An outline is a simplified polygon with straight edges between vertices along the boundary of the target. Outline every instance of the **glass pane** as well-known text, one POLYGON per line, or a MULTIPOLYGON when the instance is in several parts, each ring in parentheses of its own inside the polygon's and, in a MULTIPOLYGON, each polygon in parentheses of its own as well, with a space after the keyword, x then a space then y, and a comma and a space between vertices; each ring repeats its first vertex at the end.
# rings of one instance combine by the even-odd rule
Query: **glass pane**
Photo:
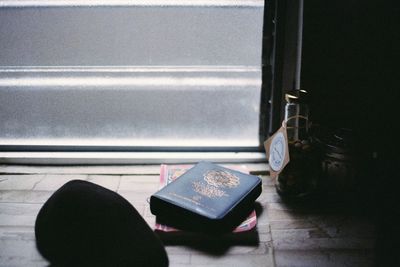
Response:
POLYGON ((259 145, 259 129, 261 85, 261 60, 263 9, 263 1, 202 1, 181 1, 179 5, 172 1, 165 1, 166 5, 160 5, 161 1, 153 1, 149 4, 130 4, 89 6, 51 5, 51 1, 35 1, 41 5, 12 6, 13 1, 4 1, 9 4, 0 8, 0 146, 4 149, 15 149, 56 147, 62 149, 87 149, 122 148, 146 150, 151 149, 256 149, 259 145))

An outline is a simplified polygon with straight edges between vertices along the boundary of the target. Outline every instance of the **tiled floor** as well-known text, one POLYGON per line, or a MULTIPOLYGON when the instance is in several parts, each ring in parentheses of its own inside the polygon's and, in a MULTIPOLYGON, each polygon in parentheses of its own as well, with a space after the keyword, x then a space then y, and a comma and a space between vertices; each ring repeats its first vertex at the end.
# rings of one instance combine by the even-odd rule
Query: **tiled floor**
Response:
MULTIPOLYGON (((275 191, 272 180, 267 174, 267 164, 251 164, 247 167, 253 172, 261 176, 263 180, 263 192, 257 201, 259 203, 257 232, 259 239, 258 245, 234 245, 218 252, 187 245, 166 246, 171 267, 196 266, 240 267, 263 266, 370 266, 374 265, 375 227, 367 217, 360 216, 338 209, 303 206, 289 206, 283 203, 275 191)), ((0 266, 45 266, 49 264, 37 253, 33 228, 36 216, 41 206, 55 190, 68 181, 74 179, 88 180, 117 192, 127 199, 142 215, 151 227, 156 219, 150 212, 147 198, 158 189, 159 166, 78 166, 74 167, 40 166, 22 166, 0 165, 0 266)))

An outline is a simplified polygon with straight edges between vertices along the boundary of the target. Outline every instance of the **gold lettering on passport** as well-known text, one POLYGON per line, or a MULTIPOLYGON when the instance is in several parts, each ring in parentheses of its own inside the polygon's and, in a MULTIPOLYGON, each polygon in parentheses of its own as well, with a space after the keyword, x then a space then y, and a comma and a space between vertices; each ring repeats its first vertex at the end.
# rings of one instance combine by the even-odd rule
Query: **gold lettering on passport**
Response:
POLYGON ((209 185, 214 186, 218 188, 220 187, 225 188, 223 187, 233 188, 237 187, 240 183, 240 178, 231 173, 227 171, 217 170, 211 170, 204 174, 204 179, 209 185))
POLYGON ((194 204, 203 208, 213 211, 215 211, 215 209, 213 207, 207 206, 200 202, 194 200, 188 197, 183 196, 175 193, 174 192, 170 192, 169 194, 176 197, 192 203, 193 204, 194 204))
POLYGON ((202 196, 200 195, 196 195, 192 197, 193 200, 197 202, 199 202, 202 198, 202 196))

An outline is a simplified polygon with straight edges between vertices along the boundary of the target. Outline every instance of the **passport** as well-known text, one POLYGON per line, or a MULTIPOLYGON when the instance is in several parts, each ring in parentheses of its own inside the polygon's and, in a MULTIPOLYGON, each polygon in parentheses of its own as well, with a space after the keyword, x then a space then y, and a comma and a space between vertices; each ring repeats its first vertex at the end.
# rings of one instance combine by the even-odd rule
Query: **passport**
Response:
POLYGON ((150 198, 150 209, 152 214, 156 215, 157 222, 169 225, 183 230, 218 233, 224 233, 232 231, 236 227, 254 210, 254 202, 262 192, 261 179, 256 176, 229 169, 212 163, 203 161, 197 164, 174 181, 170 183, 154 194, 150 198))

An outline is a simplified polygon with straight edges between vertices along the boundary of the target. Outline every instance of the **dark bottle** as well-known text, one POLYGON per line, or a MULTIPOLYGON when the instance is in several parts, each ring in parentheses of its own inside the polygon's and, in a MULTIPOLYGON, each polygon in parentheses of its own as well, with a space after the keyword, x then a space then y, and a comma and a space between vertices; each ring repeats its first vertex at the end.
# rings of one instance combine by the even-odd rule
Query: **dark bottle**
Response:
POLYGON ((306 100, 307 92, 303 90, 294 90, 285 95, 286 102, 285 109, 285 118, 288 140, 290 162, 289 162, 278 176, 276 182, 276 188, 278 193, 285 198, 299 198, 309 196, 316 191, 319 165, 316 155, 317 155, 314 143, 309 133, 309 108, 306 100))
POLYGON ((360 149, 356 143, 354 134, 352 129, 347 128, 340 128, 335 130, 331 133, 327 134, 319 139, 322 154, 321 161, 321 175, 322 179, 321 183, 325 192, 331 193, 332 192, 336 192, 345 193, 354 190, 356 186, 356 178, 360 163, 361 154, 360 149))

